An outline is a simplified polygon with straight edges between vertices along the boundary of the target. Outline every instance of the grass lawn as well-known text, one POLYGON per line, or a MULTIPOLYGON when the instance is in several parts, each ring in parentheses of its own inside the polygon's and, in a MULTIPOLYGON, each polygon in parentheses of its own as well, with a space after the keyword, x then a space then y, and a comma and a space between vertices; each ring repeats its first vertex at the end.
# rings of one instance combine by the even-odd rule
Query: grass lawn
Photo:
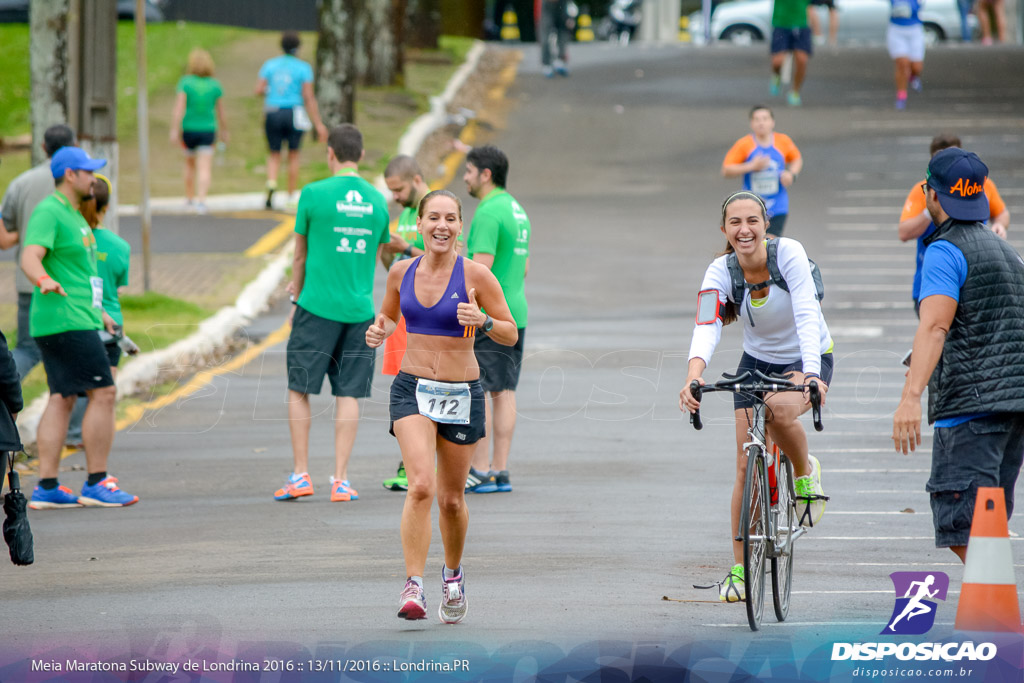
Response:
MULTIPOLYGON (((212 194, 263 190, 266 153, 262 122, 262 98, 253 95, 261 63, 279 54, 279 33, 184 22, 167 22, 147 26, 151 195, 156 196, 182 195, 181 152, 169 144, 168 135, 176 82, 183 75, 189 50, 200 46, 210 51, 216 63, 216 74, 224 89, 224 103, 231 138, 225 154, 215 162, 212 194)), ((429 97, 440 93, 473 42, 468 38, 443 37, 439 51, 412 51, 407 55, 404 87, 357 88, 357 124, 363 129, 367 154, 364 169, 371 172, 382 170, 406 126, 429 107, 429 97)), ((139 198, 134 24, 121 21, 118 27, 117 107, 120 167, 119 192, 122 203, 135 203, 139 198)), ((0 138, 30 133, 29 102, 29 53, 27 24, 0 25, 0 73, 6 74, 0 82, 0 138)), ((303 148, 300 186, 327 175, 324 147, 306 138, 303 148)), ((5 188, 12 178, 30 166, 28 151, 4 153, 0 167, 0 188, 5 188)), ((312 63, 315 53, 316 33, 305 33, 299 55, 312 63)))
MULTIPOLYGON (((196 331, 200 322, 214 312, 190 302, 150 292, 142 295, 124 295, 120 297, 125 324, 125 333, 139 346, 142 353, 164 348, 196 331)), ((45 373, 40 363, 23 381, 22 389, 26 406, 47 390, 45 373)), ((12 345, 17 333, 12 330, 10 337, 12 345)), ((128 361, 127 355, 122 355, 122 364, 128 361)))

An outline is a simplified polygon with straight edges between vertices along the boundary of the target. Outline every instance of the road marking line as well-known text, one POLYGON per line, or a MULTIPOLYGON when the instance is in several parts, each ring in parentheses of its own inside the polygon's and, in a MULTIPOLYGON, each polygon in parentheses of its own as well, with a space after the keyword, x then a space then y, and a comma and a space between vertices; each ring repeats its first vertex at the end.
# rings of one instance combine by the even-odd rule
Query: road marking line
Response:
POLYGON ((860 516, 865 515, 922 515, 927 514, 930 516, 931 512, 925 513, 917 512, 913 511, 909 512, 897 511, 847 511, 829 510, 829 516, 840 515, 860 516))
POLYGON ((825 537, 815 536, 808 537, 820 540, 860 541, 934 541, 934 536, 912 537, 908 536, 886 537, 863 537, 833 536, 825 537))
POLYGON ((281 222, 275 227, 261 237, 251 246, 243 252, 243 255, 249 257, 256 257, 265 255, 271 253, 287 241, 294 231, 295 223, 295 217, 289 217, 281 222))
POLYGON ((248 348, 242 353, 216 368, 201 371, 193 376, 186 384, 168 394, 148 402, 132 406, 126 409, 126 416, 116 422, 115 429, 119 431, 138 422, 147 411, 160 409, 196 392, 211 383, 214 378, 242 367, 259 357, 268 349, 287 339, 290 333, 290 323, 285 323, 258 344, 248 348))
POLYGON ((828 468, 829 473, 848 473, 852 474, 875 473, 930 473, 931 469, 911 469, 889 468, 863 468, 859 469, 851 468, 842 469, 834 468, 828 468))

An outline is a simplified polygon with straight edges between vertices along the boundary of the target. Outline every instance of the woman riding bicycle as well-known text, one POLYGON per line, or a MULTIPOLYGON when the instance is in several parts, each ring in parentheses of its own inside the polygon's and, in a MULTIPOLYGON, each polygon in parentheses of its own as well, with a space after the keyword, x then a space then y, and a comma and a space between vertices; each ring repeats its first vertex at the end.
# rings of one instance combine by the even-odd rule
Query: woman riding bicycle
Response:
MULTIPOLYGON (((721 229, 728 241, 726 251, 712 262, 705 273, 701 293, 717 292, 718 312, 705 321, 699 314, 689 352, 688 375, 680 396, 680 409, 693 413, 700 405, 688 388, 694 379, 704 386, 703 373, 721 337, 722 326, 742 317, 744 323, 743 353, 736 373, 757 369, 762 372, 785 375, 796 385, 814 377, 820 387, 822 404, 833 372, 832 340, 822 314, 806 252, 799 242, 784 237, 777 240, 777 267, 789 291, 772 283, 766 235, 768 224, 766 206, 758 195, 744 190, 729 196, 723 204, 721 229), (742 299, 735 302, 728 260, 735 253, 745 281, 742 299)), ((798 417, 811 406, 806 393, 770 393, 765 396, 767 433, 793 463, 796 499, 808 508, 810 525, 817 524, 825 510, 819 462, 808 453, 807 438, 798 417)), ((734 394, 737 451, 736 476, 731 503, 731 529, 738 529, 746 472, 743 444, 747 441, 754 395, 734 394)), ((735 565, 720 588, 720 600, 730 602, 745 600, 742 542, 733 541, 735 565)))

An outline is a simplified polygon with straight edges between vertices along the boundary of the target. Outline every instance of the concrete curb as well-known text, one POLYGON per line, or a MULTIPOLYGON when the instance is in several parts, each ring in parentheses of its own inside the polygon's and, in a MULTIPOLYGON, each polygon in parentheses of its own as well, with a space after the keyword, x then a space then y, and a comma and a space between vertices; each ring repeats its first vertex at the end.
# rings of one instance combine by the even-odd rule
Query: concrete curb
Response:
MULTIPOLYGON (((157 380, 162 370, 175 367, 192 368, 196 362, 224 344, 235 333, 269 308, 270 298, 279 286, 292 259, 294 240, 290 240, 288 244, 241 293, 233 306, 224 307, 213 316, 201 322, 198 331, 166 348, 139 356, 127 363, 119 372, 116 384, 119 396, 133 393, 157 380)), ((453 75, 442 94, 431 99, 431 110, 417 118, 400 138, 397 153, 414 155, 427 137, 448 120, 447 108, 458 91, 477 67, 486 45, 481 41, 476 41, 468 53, 466 60, 453 75)), ((262 192, 208 197, 207 207, 214 211, 262 209, 265 196, 262 192)), ((19 414, 18 425, 23 443, 27 446, 35 443, 38 424, 50 396, 45 393, 19 414)), ((190 213, 182 198, 167 198, 153 202, 154 213, 190 213)), ((119 208, 119 215, 138 215, 138 206, 126 205, 119 208)), ((379 175, 374 184, 390 197, 383 178, 379 175)))

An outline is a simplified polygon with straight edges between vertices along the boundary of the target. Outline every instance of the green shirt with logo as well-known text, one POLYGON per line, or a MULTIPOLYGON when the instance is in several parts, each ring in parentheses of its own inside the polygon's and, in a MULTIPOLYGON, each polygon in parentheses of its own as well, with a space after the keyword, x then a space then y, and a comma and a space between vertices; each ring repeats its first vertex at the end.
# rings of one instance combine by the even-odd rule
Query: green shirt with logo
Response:
POLYGON ((304 284, 297 303, 308 311, 320 317, 344 323, 364 322, 373 318, 375 311, 373 297, 374 272, 379 244, 390 241, 388 209, 384 196, 369 183, 350 170, 345 170, 330 178, 308 184, 301 192, 296 219, 295 232, 306 237, 307 245, 304 284))
POLYGON ((130 257, 130 246, 128 242, 111 231, 103 228, 97 228, 93 232, 96 243, 97 268, 99 275, 103 282, 103 308, 119 325, 123 325, 123 316, 119 299, 118 289, 128 285, 128 281, 130 257))
POLYGON ((63 194, 55 192, 38 204, 28 222, 24 245, 41 245, 48 251, 41 261, 48 275, 64 288, 66 297, 55 292, 44 295, 35 286, 30 307, 30 334, 35 337, 80 330, 97 330, 102 328, 102 284, 97 271, 96 241, 92 230, 82 215, 74 209, 63 194))
POLYGON ((808 26, 807 16, 808 0, 775 0, 773 9, 772 20, 772 26, 776 28, 803 28, 808 26))
MULTIPOLYGON (((417 230, 417 217, 418 211, 416 207, 407 207, 402 210, 397 220, 395 232, 414 248, 424 250, 424 244, 422 236, 417 230)), ((404 254, 399 253, 395 261, 407 258, 404 254)))
POLYGON ((183 77, 178 81, 177 92, 186 94, 186 108, 182 124, 182 130, 192 132, 213 132, 217 130, 217 122, 215 112, 216 103, 223 93, 220 83, 212 77, 202 77, 191 74, 183 77))
POLYGON ((521 205, 504 189, 496 188, 481 201, 472 220, 467 246, 470 259, 477 253, 493 254, 494 261, 491 269, 501 285, 508 305, 518 328, 522 329, 527 326, 527 304, 524 284, 527 260, 529 255, 530 222, 521 205))

